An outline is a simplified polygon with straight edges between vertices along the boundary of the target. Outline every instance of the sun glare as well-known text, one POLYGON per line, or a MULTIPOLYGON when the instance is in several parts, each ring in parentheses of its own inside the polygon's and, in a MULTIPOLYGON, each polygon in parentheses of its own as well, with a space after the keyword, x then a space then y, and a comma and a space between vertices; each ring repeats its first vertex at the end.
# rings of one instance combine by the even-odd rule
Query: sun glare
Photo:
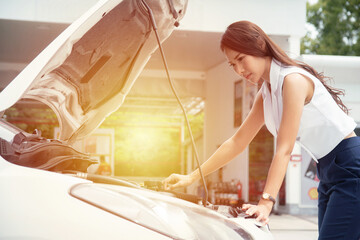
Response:
POLYGON ((155 144, 156 140, 158 137, 156 133, 155 131, 154 133, 154 129, 148 128, 134 128, 131 134, 132 136, 132 141, 138 145, 143 146, 147 146, 155 144))
POLYGON ((180 155, 180 131, 179 127, 133 126, 125 126, 119 129, 117 142, 115 142, 116 146, 115 174, 119 176, 165 176, 173 172, 178 172, 180 164, 179 153, 180 155))

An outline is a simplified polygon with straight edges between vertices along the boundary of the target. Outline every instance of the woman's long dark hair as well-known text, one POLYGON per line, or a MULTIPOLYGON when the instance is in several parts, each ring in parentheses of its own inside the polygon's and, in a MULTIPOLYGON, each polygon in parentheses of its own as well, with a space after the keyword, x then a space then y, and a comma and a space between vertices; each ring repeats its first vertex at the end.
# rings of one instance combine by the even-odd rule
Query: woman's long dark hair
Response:
POLYGON ((296 66, 302 68, 320 80, 340 108, 348 115, 348 108, 344 104, 340 98, 340 95, 344 95, 344 91, 330 86, 326 83, 326 79, 329 79, 304 62, 293 60, 276 44, 272 41, 262 29, 255 24, 248 21, 241 21, 230 24, 221 38, 221 49, 228 48, 242 53, 248 55, 259 57, 264 57, 269 56, 286 65, 291 66, 296 66))

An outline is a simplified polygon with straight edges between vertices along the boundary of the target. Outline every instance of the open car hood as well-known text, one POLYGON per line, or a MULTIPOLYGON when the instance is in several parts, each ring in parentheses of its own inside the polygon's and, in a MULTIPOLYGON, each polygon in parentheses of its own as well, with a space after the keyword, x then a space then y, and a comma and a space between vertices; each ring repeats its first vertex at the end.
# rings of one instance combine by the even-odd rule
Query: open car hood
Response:
MULTIPOLYGON (((21 98, 27 98, 40 101, 52 108, 58 118, 61 131, 60 139, 70 143, 91 133, 110 114, 119 108, 153 52, 157 49, 157 44, 148 13, 142 0, 108 0, 99 2, 71 25, 61 34, 30 63, 0 94, 0 113, 13 105, 21 98)), ((184 15, 188 0, 145 0, 153 13, 161 41, 165 40, 171 33, 175 25, 184 15)))

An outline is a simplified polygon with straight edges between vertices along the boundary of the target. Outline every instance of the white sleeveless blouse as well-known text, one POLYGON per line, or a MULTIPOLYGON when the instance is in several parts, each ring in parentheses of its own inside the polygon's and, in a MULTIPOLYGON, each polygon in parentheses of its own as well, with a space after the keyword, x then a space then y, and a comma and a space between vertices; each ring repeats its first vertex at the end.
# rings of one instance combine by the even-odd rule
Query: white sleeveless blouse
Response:
POLYGON ((261 88, 263 100, 264 117, 266 126, 273 136, 276 137, 279 129, 282 116, 283 106, 282 91, 282 87, 285 76, 292 73, 299 73, 310 78, 314 83, 314 93, 310 102, 304 106, 296 141, 302 147, 306 150, 315 161, 325 156, 333 149, 348 135, 355 129, 356 125, 355 121, 343 112, 323 85, 317 78, 302 68, 291 66, 284 66, 276 60, 272 60, 270 72, 270 79, 271 93, 266 82, 264 82, 261 88))

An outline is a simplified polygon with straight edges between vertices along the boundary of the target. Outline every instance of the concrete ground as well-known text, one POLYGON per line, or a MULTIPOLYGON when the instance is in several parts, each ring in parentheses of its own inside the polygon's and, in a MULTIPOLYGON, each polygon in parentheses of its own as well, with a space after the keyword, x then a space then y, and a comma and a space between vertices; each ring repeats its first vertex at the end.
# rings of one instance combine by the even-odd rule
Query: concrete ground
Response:
POLYGON ((270 219, 269 226, 275 240, 318 240, 317 215, 295 215, 283 214, 279 215, 271 214, 270 219))

